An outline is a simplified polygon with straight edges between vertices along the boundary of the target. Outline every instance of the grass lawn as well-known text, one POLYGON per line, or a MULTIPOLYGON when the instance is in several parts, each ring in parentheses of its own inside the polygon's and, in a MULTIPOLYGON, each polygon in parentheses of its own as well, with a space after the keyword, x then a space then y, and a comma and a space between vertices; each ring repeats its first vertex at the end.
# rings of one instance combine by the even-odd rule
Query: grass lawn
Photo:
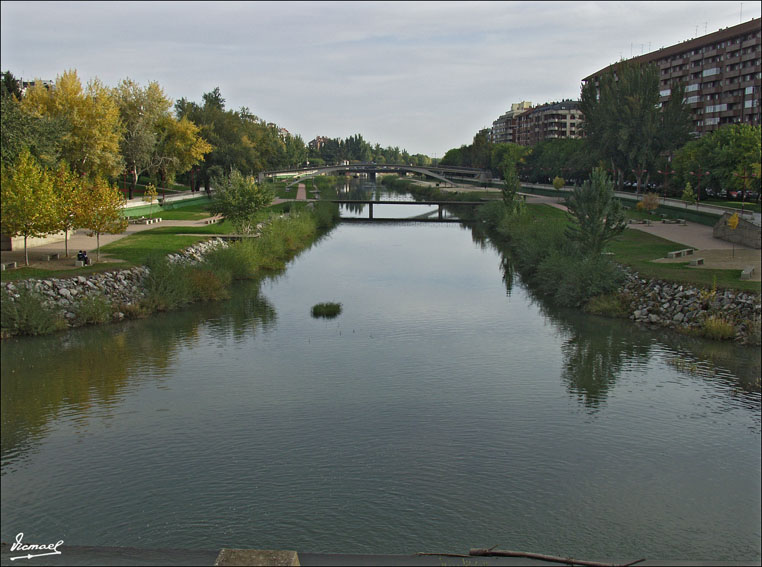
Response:
MULTIPOLYGON (((107 254, 112 258, 117 258, 123 260, 131 265, 140 265, 144 263, 147 257, 157 254, 162 255, 173 253, 193 245, 201 240, 205 240, 208 236, 202 235, 182 235, 172 232, 167 233, 161 228, 152 230, 136 233, 101 247, 101 252, 107 254)), ((183 229, 186 234, 190 230, 186 227, 164 227, 183 229)))
MULTIPOLYGON (((711 288, 716 282, 717 288, 730 288, 760 293, 761 287, 760 282, 740 281, 741 270, 705 269, 689 268, 690 258, 683 263, 654 263, 653 260, 666 257, 668 252, 686 248, 685 245, 664 239, 642 231, 626 229, 624 233, 607 246, 607 251, 614 252, 614 260, 631 267, 645 277, 660 279, 711 288)), ((528 205, 528 210, 534 218, 548 220, 555 222, 567 222, 567 214, 559 209, 544 205, 528 205)), ((627 212, 631 218, 655 218, 645 213, 633 210, 627 212)))
POLYGON ((711 199, 702 201, 702 203, 738 209, 744 208, 745 210, 752 211, 757 213, 762 212, 762 207, 759 203, 753 202, 749 202, 743 203, 740 201, 729 201, 723 200, 711 199))
POLYGON ((705 269, 696 269, 688 267, 691 262, 665 264, 652 262, 654 259, 663 258, 671 251, 685 248, 685 246, 638 230, 625 230, 625 232, 607 247, 607 250, 614 253, 614 259, 633 268, 643 276, 706 287, 711 287, 716 284, 718 288, 728 288, 737 289, 759 293, 761 288, 760 282, 740 281, 741 270, 705 269))

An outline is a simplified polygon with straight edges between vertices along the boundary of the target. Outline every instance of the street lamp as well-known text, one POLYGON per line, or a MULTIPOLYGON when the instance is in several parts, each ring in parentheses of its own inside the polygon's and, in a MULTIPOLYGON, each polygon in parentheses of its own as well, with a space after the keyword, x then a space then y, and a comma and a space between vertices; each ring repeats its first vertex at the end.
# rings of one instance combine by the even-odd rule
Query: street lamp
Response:
POLYGON ((710 175, 710 171, 703 172, 699 170, 698 172, 691 171, 690 174, 696 176, 698 180, 697 185, 696 199, 697 211, 699 206, 700 196, 700 188, 701 178, 705 176, 710 175))
POLYGON ((657 172, 664 175, 664 182, 663 187, 664 193, 663 202, 666 203, 667 186, 667 182, 668 176, 674 174, 675 172, 674 170, 670 170, 668 167, 665 171, 660 170, 656 170, 659 171, 657 172))

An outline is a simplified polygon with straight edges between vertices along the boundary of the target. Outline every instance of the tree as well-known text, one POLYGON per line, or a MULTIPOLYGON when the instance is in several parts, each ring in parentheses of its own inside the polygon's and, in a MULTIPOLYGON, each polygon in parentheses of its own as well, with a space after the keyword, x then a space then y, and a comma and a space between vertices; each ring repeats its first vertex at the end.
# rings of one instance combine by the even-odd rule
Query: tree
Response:
POLYGON ((168 115, 160 119, 157 124, 157 142, 154 152, 157 157, 154 161, 156 171, 165 184, 172 182, 176 175, 186 172, 196 165, 202 162, 205 156, 212 151, 212 146, 201 136, 199 127, 185 117, 178 120, 168 115))
POLYGON ((590 148, 619 171, 619 183, 632 172, 637 182, 638 194, 645 177, 646 184, 657 157, 682 145, 688 138, 690 126, 690 115, 684 103, 682 87, 676 86, 668 104, 662 108, 659 102, 659 70, 654 64, 644 65, 622 61, 601 76, 598 85, 591 80, 582 87, 580 98, 580 107, 584 116, 583 128, 590 148))
POLYGON ((14 76, 10 71, 0 73, 0 96, 12 96, 17 101, 21 100, 22 95, 20 82, 14 76))
POLYGON ((54 118, 65 119, 67 127, 61 146, 61 156, 75 172, 93 179, 99 176, 116 176, 124 168, 119 145, 122 129, 118 107, 110 91, 97 79, 90 81, 84 90, 75 70, 70 70, 57 77, 54 87, 49 89, 40 84, 30 87, 22 100, 23 107, 39 116, 54 118))
POLYGON ((624 231, 626 225, 624 213, 620 202, 615 198, 613 184, 603 168, 596 168, 592 173, 589 180, 580 187, 575 187, 573 191, 568 197, 566 203, 573 225, 567 230, 567 234, 570 239, 579 243, 582 252, 592 256, 600 255, 605 244, 624 231))
POLYGON ((149 218, 152 218, 152 208, 154 201, 156 201, 158 195, 157 190, 155 185, 151 183, 150 185, 149 183, 143 196, 143 201, 148 202, 149 204, 149 218))
POLYGON ((270 205, 273 197, 271 191, 264 186, 257 184, 252 176, 245 176, 237 170, 233 170, 229 175, 217 176, 213 179, 215 186, 214 196, 210 208, 211 213, 222 215, 225 219, 230 221, 236 231, 245 234, 249 234, 253 232, 255 225, 255 216, 257 212, 270 205))
POLYGON ((65 254, 68 258, 68 232, 78 227, 81 206, 83 198, 82 192, 85 190, 82 178, 73 173, 65 163, 61 161, 53 176, 53 183, 55 192, 57 196, 57 207, 58 229, 64 231, 65 239, 65 254))
POLYGON ((507 211, 511 215, 519 215, 525 211, 525 204, 519 195, 520 187, 520 181, 517 173, 515 167, 506 169, 504 176, 504 186, 502 189, 502 199, 507 211))
POLYGON ((121 214, 124 206, 124 198, 118 188, 110 185, 102 178, 96 178, 81 194, 82 199, 79 204, 77 222, 78 226, 90 231, 89 236, 95 235, 97 244, 96 261, 99 261, 100 241, 100 235, 104 233, 118 234, 124 231, 129 223, 121 214))
POLYGON ((37 115, 25 109, 15 96, 3 90, 0 100, 0 143, 2 162, 7 166, 11 166, 17 159, 23 150, 27 149, 43 167, 53 168, 60 157, 62 139, 67 131, 66 120, 37 115))
POLYGON ((24 236, 25 265, 29 265, 27 242, 29 237, 41 237, 57 230, 57 199, 53 187, 53 180, 48 171, 37 163, 28 150, 23 150, 13 167, 2 166, 0 193, 2 205, 0 212, 0 226, 3 234, 11 237, 24 236))
POLYGON ((156 154, 157 136, 157 126, 160 119, 168 116, 172 103, 166 96, 157 82, 151 82, 144 89, 127 77, 114 89, 113 94, 119 108, 119 113, 124 129, 120 144, 121 152, 126 166, 132 177, 132 183, 129 190, 129 198, 133 198, 133 190, 136 188, 139 176, 150 169, 159 165, 162 158, 156 154))

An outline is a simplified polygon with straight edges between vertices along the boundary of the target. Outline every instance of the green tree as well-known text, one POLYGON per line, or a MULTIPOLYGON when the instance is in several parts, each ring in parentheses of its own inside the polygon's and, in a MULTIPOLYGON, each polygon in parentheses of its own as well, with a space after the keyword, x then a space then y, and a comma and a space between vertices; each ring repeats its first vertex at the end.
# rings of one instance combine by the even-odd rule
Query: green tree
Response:
POLYGON ((3 90, 0 100, 0 153, 2 161, 7 167, 13 165, 23 150, 27 149, 44 167, 53 168, 60 157, 62 141, 67 129, 65 120, 38 115, 25 109, 15 96, 3 90))
POLYGON ((121 152, 126 166, 132 177, 132 182, 129 189, 129 198, 131 199, 140 175, 159 165, 162 157, 156 154, 158 121, 167 116, 172 105, 157 82, 151 82, 144 88, 127 77, 112 92, 117 103, 123 127, 123 133, 120 143, 121 152))
POLYGON ((68 235, 70 231, 78 227, 81 206, 83 198, 84 184, 82 178, 73 173, 65 163, 61 161, 54 173, 53 180, 54 189, 57 196, 57 207, 58 229, 64 231, 65 241, 65 256, 69 257, 68 248, 68 235))
POLYGON ((581 252, 586 255, 597 256, 602 252, 605 245, 615 237, 623 232, 626 226, 625 217, 621 204, 615 197, 613 184, 604 170, 597 167, 592 173, 589 180, 580 187, 576 187, 566 200, 566 204, 573 223, 566 233, 568 237, 579 244, 581 252))
POLYGON ((100 241, 100 235, 105 233, 118 234, 126 229, 128 222, 122 215, 124 204, 124 198, 118 188, 112 186, 102 178, 97 178, 80 194, 81 198, 78 209, 77 225, 89 231, 89 236, 95 235, 97 244, 96 261, 99 261, 100 241))
POLYGON ((658 69, 654 64, 644 65, 622 61, 600 76, 598 85, 591 80, 581 88, 580 107, 584 116, 583 128, 590 148, 601 158, 612 164, 613 168, 619 172, 619 182, 632 173, 637 181, 638 193, 642 184, 647 182, 656 159, 661 153, 670 151, 682 145, 688 138, 690 127, 689 114, 684 104, 681 87, 676 86, 669 103, 664 108, 660 108, 659 77, 658 69))
POLYGON ((215 187, 214 195, 210 208, 211 213, 222 215, 225 219, 230 221, 236 231, 243 234, 249 234, 253 232, 256 222, 256 213, 271 204, 273 196, 271 191, 264 186, 257 184, 252 176, 246 176, 234 169, 229 175, 215 176, 213 180, 215 187))
POLYGON ((1 184, 0 188, 2 207, 0 211, 0 226, 2 233, 10 237, 24 236, 25 265, 29 265, 28 250, 27 245, 29 237, 41 237, 56 231, 58 227, 57 197, 53 187, 53 179, 49 172, 38 164, 28 150, 23 150, 13 167, 2 165, 1 184))
MULTIPOLYGON (((711 189, 717 192, 722 190, 743 189, 744 179, 733 173, 753 170, 755 164, 759 164, 762 157, 762 127, 745 124, 724 125, 697 140, 689 142, 675 154, 673 162, 677 187, 682 187, 687 182, 697 182, 696 177, 690 172, 710 171, 711 175, 703 177, 701 181, 701 190, 711 189)), ((749 186, 759 189, 761 181, 757 178, 749 186)))

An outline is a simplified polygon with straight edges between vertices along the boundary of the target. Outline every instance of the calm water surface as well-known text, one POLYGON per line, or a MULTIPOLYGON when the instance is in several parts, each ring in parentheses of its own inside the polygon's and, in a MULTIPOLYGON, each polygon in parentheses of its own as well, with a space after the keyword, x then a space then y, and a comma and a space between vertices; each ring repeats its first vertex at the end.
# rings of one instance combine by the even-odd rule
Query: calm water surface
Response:
POLYGON ((284 274, 261 284, 241 284, 229 302, 196 306, 144 320, 41 338, 5 341, 2 346, 2 541, 12 541, 19 531, 34 543, 63 540, 69 545, 211 548, 224 546, 371 553, 458 552, 489 546, 600 559, 760 559, 760 356, 759 351, 638 329, 631 324, 552 309, 535 300, 512 273, 500 253, 457 224, 344 224, 294 260, 284 274), (341 301, 344 312, 334 320, 311 319, 310 306, 323 301, 341 301))

